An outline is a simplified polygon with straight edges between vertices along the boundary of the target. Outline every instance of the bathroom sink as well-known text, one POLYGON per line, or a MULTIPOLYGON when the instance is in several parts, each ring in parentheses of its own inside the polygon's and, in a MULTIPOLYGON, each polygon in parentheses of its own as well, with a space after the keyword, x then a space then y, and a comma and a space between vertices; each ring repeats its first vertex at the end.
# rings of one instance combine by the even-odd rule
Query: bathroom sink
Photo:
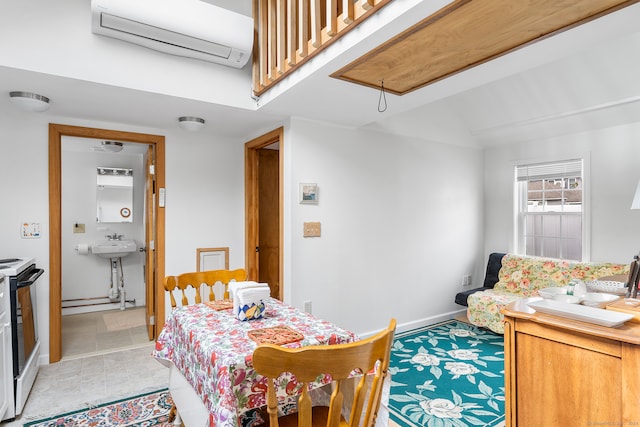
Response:
POLYGON ((124 257, 136 251, 138 249, 135 241, 131 239, 125 239, 121 240, 111 240, 98 242, 91 247, 92 254, 107 258, 111 258, 124 257))

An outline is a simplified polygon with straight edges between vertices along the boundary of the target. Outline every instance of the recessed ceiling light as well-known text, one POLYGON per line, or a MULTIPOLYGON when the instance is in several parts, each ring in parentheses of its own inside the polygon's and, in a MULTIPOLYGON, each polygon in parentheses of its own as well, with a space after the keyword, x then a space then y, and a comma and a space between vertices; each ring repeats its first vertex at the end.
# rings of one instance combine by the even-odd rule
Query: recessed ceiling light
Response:
POLYGON ((48 109, 50 100, 46 97, 41 95, 29 92, 19 91, 11 91, 10 94, 10 99, 16 106, 25 111, 36 112, 40 112, 44 111, 48 109))

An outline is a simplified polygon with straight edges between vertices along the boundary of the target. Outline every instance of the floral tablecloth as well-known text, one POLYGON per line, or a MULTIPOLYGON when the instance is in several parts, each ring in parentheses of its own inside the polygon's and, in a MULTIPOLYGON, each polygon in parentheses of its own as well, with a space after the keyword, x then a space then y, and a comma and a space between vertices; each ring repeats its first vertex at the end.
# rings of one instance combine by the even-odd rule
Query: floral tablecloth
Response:
MULTIPOLYGON (((257 329, 286 325, 304 336, 302 340, 284 345, 292 348, 318 344, 325 345, 357 341, 355 334, 274 299, 267 300, 267 307, 264 318, 251 321, 240 321, 231 314, 231 310, 215 310, 203 304, 180 307, 171 312, 157 340, 153 356, 173 363, 184 376, 200 397, 210 413, 210 426, 238 426, 240 417, 248 410, 266 405, 266 379, 258 375, 252 367, 252 355, 257 344, 249 338, 248 332, 257 329)), ((286 403, 298 393, 298 384, 286 378, 281 382, 287 386, 278 391, 280 400, 286 403)), ((318 386, 331 382, 329 377, 318 381, 318 386)))

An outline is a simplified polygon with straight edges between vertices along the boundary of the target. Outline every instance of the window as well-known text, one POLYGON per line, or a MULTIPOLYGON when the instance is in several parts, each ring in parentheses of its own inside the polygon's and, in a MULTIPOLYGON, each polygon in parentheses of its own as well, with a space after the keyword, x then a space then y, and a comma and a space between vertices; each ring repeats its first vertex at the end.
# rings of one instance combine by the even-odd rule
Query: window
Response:
POLYGON ((533 164, 516 166, 517 201, 518 205, 517 234, 517 243, 518 253, 535 256, 581 261, 583 257, 583 178, 583 160, 570 160, 560 162, 533 164))

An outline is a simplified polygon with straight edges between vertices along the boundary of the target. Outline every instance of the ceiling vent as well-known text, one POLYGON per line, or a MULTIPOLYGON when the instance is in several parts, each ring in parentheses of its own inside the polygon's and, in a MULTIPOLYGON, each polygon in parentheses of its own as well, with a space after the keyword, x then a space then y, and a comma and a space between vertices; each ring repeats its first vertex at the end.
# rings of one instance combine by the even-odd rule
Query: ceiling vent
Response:
POLYGON ((198 59, 242 69, 251 56, 253 40, 253 18, 197 0, 92 0, 92 32, 98 34, 126 41, 169 54, 198 59))

